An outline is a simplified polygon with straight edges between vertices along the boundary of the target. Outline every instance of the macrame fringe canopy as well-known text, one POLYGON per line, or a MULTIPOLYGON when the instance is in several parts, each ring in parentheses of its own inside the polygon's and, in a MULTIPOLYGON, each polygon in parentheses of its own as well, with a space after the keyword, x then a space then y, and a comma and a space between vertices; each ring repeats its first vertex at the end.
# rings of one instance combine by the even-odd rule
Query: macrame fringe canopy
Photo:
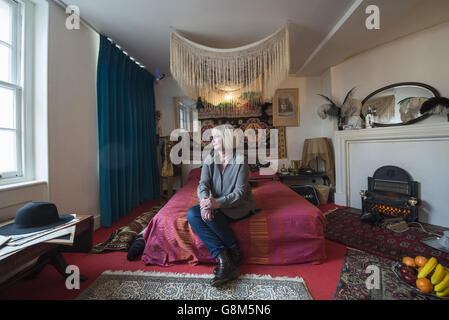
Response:
POLYGON ((216 105, 226 100, 237 99, 245 92, 261 92, 264 99, 272 98, 277 88, 283 79, 288 76, 290 64, 289 34, 287 25, 274 34, 264 39, 249 45, 231 49, 220 49, 208 47, 191 41, 174 32, 171 33, 170 64, 171 73, 182 89, 191 99, 196 100, 199 96, 204 100, 216 105))

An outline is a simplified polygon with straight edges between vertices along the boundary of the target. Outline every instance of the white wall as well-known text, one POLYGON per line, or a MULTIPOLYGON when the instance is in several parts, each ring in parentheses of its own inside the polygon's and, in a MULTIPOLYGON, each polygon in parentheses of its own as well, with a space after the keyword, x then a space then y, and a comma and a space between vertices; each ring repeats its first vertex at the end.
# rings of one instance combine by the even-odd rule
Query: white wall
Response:
POLYGON ((90 214, 95 216, 99 215, 98 164, 98 142, 96 84, 97 62, 99 46, 99 35, 82 25, 80 30, 68 30, 65 26, 66 14, 62 9, 50 1, 49 16, 48 77, 48 110, 49 160, 49 199, 56 204, 60 212, 65 213, 90 214))
POLYGON ((322 120, 317 113, 318 106, 322 105, 325 102, 318 94, 322 93, 322 79, 319 77, 289 77, 281 83, 280 88, 299 88, 300 106, 300 126, 296 127, 287 127, 287 151, 288 159, 281 159, 280 164, 280 168, 283 164, 290 167, 290 160, 300 160, 302 157, 302 152, 305 139, 321 137, 333 138, 334 121, 328 119, 322 120))
POLYGON ((171 77, 167 77, 162 80, 156 83, 154 88, 155 92, 155 96, 156 110, 161 111, 161 119, 159 123, 162 132, 162 136, 169 136, 174 129, 175 110, 174 105, 173 97, 181 97, 185 95, 175 80, 171 77))
POLYGON ((357 86, 355 97, 362 99, 375 90, 390 84, 401 82, 421 82, 435 87, 442 96, 449 96, 449 65, 448 61, 449 43, 449 23, 444 23, 429 29, 408 36, 365 52, 353 57, 338 65, 331 68, 331 76, 332 94, 338 99, 342 99, 352 87, 357 86))
POLYGON ((56 204, 60 213, 91 214, 99 218, 98 164, 98 142, 96 84, 97 61, 99 46, 99 35, 82 25, 80 29, 70 31, 65 28, 66 13, 52 2, 36 0, 35 19, 36 23, 34 45, 36 51, 34 57, 33 101, 34 121, 34 159, 36 164, 35 181, 17 186, 5 186, 0 189, 0 221, 14 217, 18 208, 31 201, 50 201, 56 204))

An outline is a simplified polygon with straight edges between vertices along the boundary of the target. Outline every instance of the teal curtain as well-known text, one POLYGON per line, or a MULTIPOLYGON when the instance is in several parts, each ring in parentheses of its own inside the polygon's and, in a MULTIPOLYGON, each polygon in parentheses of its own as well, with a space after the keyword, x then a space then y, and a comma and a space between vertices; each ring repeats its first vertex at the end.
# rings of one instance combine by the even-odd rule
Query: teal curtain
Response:
POLYGON ((97 75, 97 90, 98 112, 100 196, 101 225, 107 227, 143 203, 159 198, 159 179, 157 162, 155 106, 154 97, 154 76, 144 69, 140 67, 104 36, 100 34, 100 45, 97 75))

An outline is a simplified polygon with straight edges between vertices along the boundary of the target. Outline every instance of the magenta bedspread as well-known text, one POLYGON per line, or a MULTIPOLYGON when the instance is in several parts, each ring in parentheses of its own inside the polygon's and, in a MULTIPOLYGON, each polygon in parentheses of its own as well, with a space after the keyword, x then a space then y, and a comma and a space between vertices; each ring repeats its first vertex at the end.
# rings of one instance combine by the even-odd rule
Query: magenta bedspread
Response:
MULTIPOLYGON (((243 253, 245 264, 265 264, 276 265, 309 263, 318 264, 325 260, 325 240, 324 236, 325 218, 320 210, 279 181, 265 181, 258 184, 253 190, 256 207, 263 210, 247 219, 231 223, 233 229, 243 253)), ((199 168, 191 171, 187 184, 173 196, 170 200, 151 221, 144 235, 146 246, 142 257, 143 263, 165 266, 181 263, 197 264, 202 263, 214 263, 215 260, 189 226, 186 215, 189 208, 199 203, 196 191, 199 181, 199 168)))

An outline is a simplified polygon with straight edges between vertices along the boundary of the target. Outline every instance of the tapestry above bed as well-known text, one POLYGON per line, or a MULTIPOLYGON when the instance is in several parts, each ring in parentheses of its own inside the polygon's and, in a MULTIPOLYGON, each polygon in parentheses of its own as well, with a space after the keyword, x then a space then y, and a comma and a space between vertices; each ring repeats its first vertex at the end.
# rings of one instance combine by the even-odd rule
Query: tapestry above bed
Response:
MULTIPOLYGON (((285 127, 273 127, 272 102, 262 103, 261 99, 257 96, 241 97, 238 101, 226 102, 216 106, 206 103, 200 103, 198 110, 198 120, 201 121, 201 133, 216 126, 224 124, 229 124, 236 128, 243 130, 252 129, 256 131, 259 129, 266 129, 266 137, 267 149, 270 149, 270 129, 278 129, 278 158, 287 158, 286 141, 286 132, 285 127)), ((203 142, 204 148, 209 142, 203 142)))

